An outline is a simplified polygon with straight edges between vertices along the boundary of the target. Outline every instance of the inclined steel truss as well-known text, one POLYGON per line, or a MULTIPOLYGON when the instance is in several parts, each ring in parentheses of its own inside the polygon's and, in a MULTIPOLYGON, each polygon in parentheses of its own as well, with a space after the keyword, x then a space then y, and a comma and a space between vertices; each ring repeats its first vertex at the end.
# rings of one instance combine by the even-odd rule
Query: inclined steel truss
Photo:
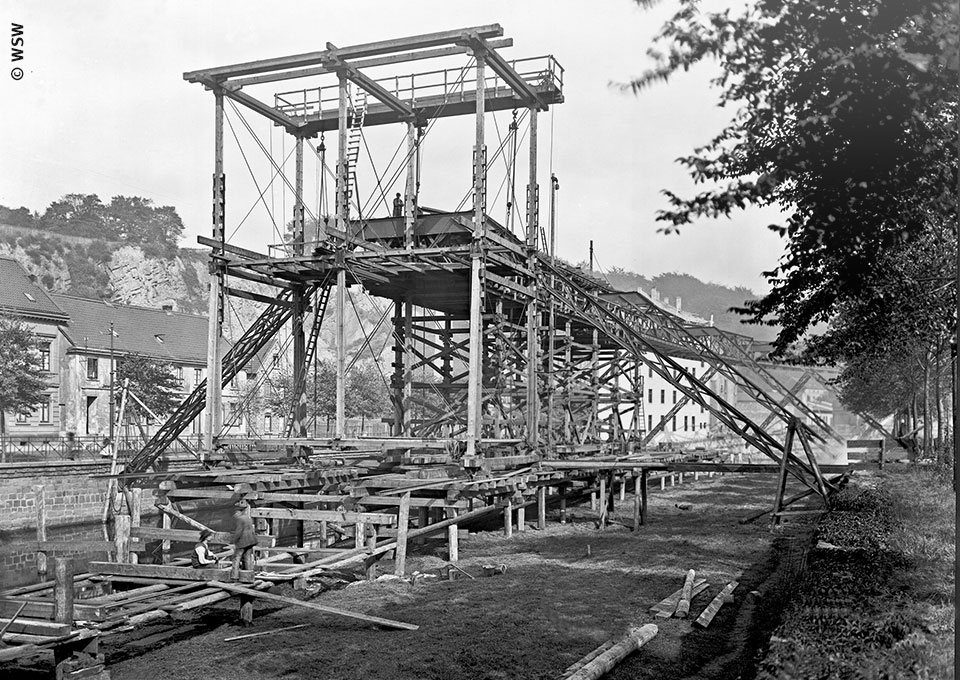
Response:
MULTIPOLYGON (((276 302, 267 307, 223 358, 222 385, 226 386, 280 330, 293 314, 293 290, 283 290, 276 302)), ((201 413, 205 407, 206 380, 203 380, 169 417, 138 453, 125 465, 125 472, 144 472, 163 454, 166 449, 201 413)), ((306 294, 311 296, 317 288, 329 286, 329 280, 307 285, 306 294)))

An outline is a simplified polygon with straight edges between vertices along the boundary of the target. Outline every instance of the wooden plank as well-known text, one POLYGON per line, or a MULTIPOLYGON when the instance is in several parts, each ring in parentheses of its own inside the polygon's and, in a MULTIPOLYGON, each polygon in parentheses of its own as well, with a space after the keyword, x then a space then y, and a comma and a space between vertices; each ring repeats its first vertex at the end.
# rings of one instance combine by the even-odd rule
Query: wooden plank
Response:
MULTIPOLYGON (((181 581, 209 581, 230 576, 230 568, 220 569, 194 569, 190 567, 183 567, 160 565, 138 565, 104 562, 91 562, 89 566, 93 570, 101 574, 166 579, 181 581)), ((242 581, 253 581, 253 571, 241 570, 240 575, 242 581)))
POLYGON ((704 628, 708 627, 724 603, 733 601, 732 593, 738 586, 738 581, 732 581, 724 587, 724 589, 718 594, 714 598, 695 621, 694 623, 704 628))
POLYGON ((60 540, 48 540, 44 541, 38 541, 35 550, 50 552, 59 550, 77 552, 112 552, 116 545, 111 541, 60 540))
MULTIPOLYGON (((22 615, 27 618, 53 620, 55 613, 55 606, 52 600, 39 600, 27 598, 0 599, 0 616, 12 616, 20 605, 25 605, 22 615)), ((85 601, 77 600, 74 605, 75 619, 86 621, 101 621, 105 610, 102 605, 85 603, 85 601)))
POLYGON ((240 640, 269 635, 285 631, 307 627, 311 624, 297 624, 295 625, 287 626, 275 629, 242 635, 229 637, 224 639, 224 642, 240 640))
POLYGON ((12 619, 10 618, 0 618, 0 627, 9 624, 8 632, 50 636, 59 636, 68 635, 71 631, 71 624, 23 618, 12 619))
POLYGON ((250 513, 251 517, 327 521, 347 523, 365 522, 379 524, 394 524, 397 519, 395 515, 384 513, 369 513, 341 512, 333 510, 296 509, 290 508, 251 508, 250 513))
MULTIPOLYGON (((199 542, 200 531, 191 529, 169 529, 147 526, 141 526, 131 528, 131 536, 147 540, 167 540, 190 543, 195 543, 199 542)), ((214 532, 210 539, 210 544, 227 545, 232 544, 232 532, 214 532)), ((258 546, 271 547, 275 541, 275 537, 268 535, 257 535, 258 546)))
POLYGON ((402 577, 404 575, 407 550, 409 523, 409 512, 410 508, 409 503, 411 496, 408 491, 401 496, 397 520, 397 526, 398 534, 396 543, 395 562, 395 575, 402 577))
POLYGON ((378 624, 386 627, 407 630, 418 630, 419 626, 407 623, 335 608, 322 605, 312 602, 304 601, 260 591, 230 583, 211 581, 210 585, 233 593, 316 610, 336 615, 378 624))

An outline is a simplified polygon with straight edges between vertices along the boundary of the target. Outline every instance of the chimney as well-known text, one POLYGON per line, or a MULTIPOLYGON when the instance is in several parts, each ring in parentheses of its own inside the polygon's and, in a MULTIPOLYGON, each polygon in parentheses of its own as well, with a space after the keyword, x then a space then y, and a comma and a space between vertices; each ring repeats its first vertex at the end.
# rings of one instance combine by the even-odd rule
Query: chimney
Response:
POLYGON ((650 294, 651 298, 655 301, 659 301, 660 298, 658 289, 654 287, 653 287, 650 294))
POLYGON ((682 311, 682 300, 680 296, 676 296, 676 302, 675 306, 678 313, 682 311))
POLYGON ((175 311, 175 305, 173 301, 169 301, 162 304, 162 310, 169 315, 175 311))

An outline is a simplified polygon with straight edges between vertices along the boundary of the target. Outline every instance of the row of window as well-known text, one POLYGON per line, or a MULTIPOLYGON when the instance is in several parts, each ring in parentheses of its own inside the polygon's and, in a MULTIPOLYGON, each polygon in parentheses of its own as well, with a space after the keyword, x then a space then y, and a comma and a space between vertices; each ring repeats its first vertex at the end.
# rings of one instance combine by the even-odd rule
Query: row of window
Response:
MULTIPOLYGON (((695 431, 697 428, 696 416, 683 416, 683 431, 695 431)), ((652 431, 654 426, 653 415, 647 415, 647 432, 652 431)), ((676 415, 672 417, 671 427, 672 431, 677 431, 678 427, 678 420, 676 415)), ((706 429, 708 424, 702 421, 700 424, 700 429, 706 429)))
MULTIPOLYGON (((654 389, 648 389, 648 403, 653 404, 654 402, 654 389)), ((667 390, 661 389, 660 392, 660 403, 665 405, 666 401, 665 396, 667 390)), ((678 394, 676 390, 672 390, 672 404, 677 404, 678 394)), ((705 409, 702 405, 699 412, 704 413, 705 409)))
MULTIPOLYGON (((51 423, 51 397, 47 397, 47 401, 41 402, 38 409, 34 411, 34 414, 39 414, 39 423, 51 423)), ((24 423, 28 422, 30 415, 17 414, 16 421, 18 423, 24 423)))

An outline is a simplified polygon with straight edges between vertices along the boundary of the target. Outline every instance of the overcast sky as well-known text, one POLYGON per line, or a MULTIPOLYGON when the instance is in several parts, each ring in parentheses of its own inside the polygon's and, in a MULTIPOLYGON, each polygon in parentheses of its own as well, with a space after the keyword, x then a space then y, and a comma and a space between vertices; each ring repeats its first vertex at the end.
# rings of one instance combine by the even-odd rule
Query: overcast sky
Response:
MULTIPOLYGON (((323 49, 328 41, 340 46, 499 22, 515 45, 502 53, 508 58, 553 54, 565 69, 565 102, 540 115, 541 207, 545 225, 550 164, 560 180, 558 254, 572 261, 584 261, 592 238, 601 269, 617 266, 650 276, 667 271, 687 272, 707 281, 767 290, 760 272, 776 265, 783 243, 765 227, 778 215, 754 213, 688 227, 679 236, 658 234, 654 211, 665 206, 661 189, 696 190, 674 160, 718 133, 729 113, 715 107, 716 92, 706 88, 710 70, 705 67, 634 97, 609 86, 611 81, 625 81, 645 69, 648 42, 671 8, 669 0, 654 11, 640 10, 631 0, 483 2, 355 0, 351 2, 161 2, 0 0, 2 21, 24 25, 24 59, 0 70, 0 204, 40 210, 65 193, 97 193, 106 203, 112 195, 143 195, 162 205, 173 205, 185 221, 188 245, 210 230, 210 178, 213 167, 213 96, 181 78, 184 71, 323 49), (22 67, 24 78, 15 82, 8 69, 22 67)), ((452 210, 469 186, 472 123, 467 119, 439 125, 425 142, 422 204, 452 210)), ((238 223, 257 198, 240 154, 228 130, 228 232, 238 223)), ((275 242, 266 212, 257 208, 238 233, 236 242, 249 246, 275 242)), ((394 127, 370 132, 371 154, 382 169, 404 132, 394 127)), ((269 179, 269 168, 249 136, 243 144, 261 188, 269 179)), ((252 113, 244 112, 266 146, 290 145, 252 113)), ((291 206, 279 188, 267 194, 276 211, 291 206)), ((503 194, 488 210, 503 222, 503 194)), ((238 114, 227 110, 241 140, 245 134, 238 114)), ((493 120, 488 121, 488 147, 497 145, 493 120)), ((306 185, 316 182, 316 170, 308 163, 306 185)), ((496 117, 502 132, 509 120, 509 112, 496 117)), ((400 72, 420 69, 420 62, 404 65, 400 72)), ((336 143, 327 140, 332 165, 336 143)))

